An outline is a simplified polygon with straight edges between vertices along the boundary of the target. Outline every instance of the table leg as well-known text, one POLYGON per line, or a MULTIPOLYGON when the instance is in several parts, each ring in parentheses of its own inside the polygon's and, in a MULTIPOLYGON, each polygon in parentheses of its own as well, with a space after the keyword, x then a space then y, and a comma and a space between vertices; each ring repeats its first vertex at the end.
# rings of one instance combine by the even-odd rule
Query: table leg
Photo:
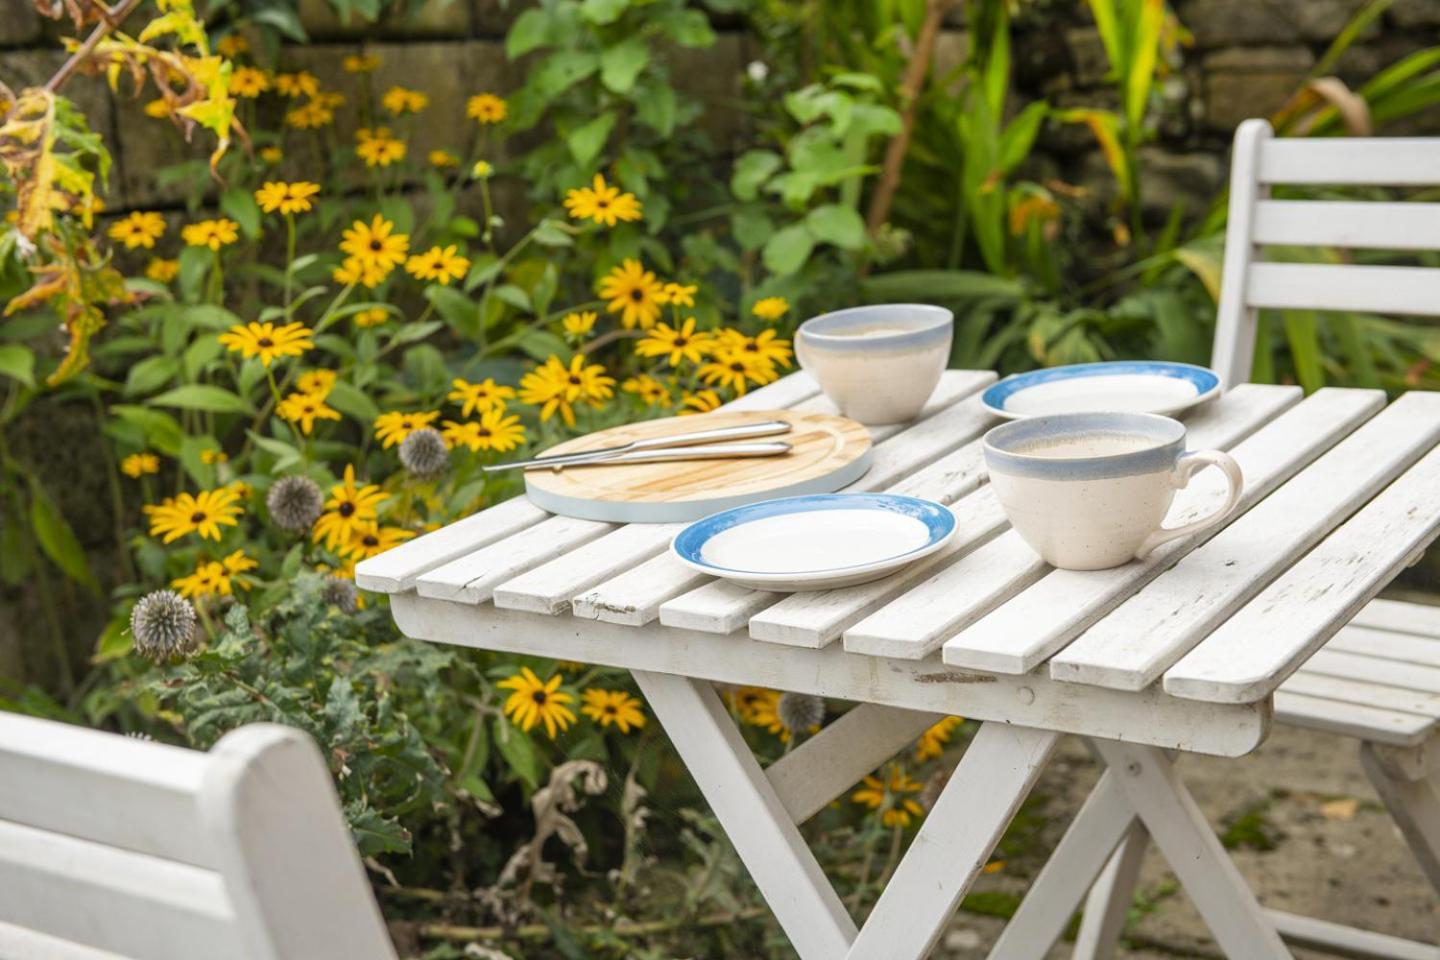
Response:
POLYGON ((1440 892, 1440 768, 1408 770, 1385 751, 1367 742, 1362 742, 1360 749, 1362 765, 1372 784, 1390 811, 1418 862, 1436 890, 1440 892))
POLYGON ((1143 824, 1135 820, 1087 896, 1073 954, 1073 960, 1111 960, 1124 929, 1149 840, 1148 834, 1143 824))

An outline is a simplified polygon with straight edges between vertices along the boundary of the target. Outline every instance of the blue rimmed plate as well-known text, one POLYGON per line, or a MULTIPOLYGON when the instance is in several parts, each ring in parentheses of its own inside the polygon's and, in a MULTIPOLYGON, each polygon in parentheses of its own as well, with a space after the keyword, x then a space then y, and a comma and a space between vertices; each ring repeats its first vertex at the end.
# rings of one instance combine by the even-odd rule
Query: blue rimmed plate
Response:
POLYGON ((1129 412, 1174 415, 1218 396, 1221 385, 1218 376, 1210 369, 1190 364, 1156 361, 1118 361, 1082 364, 1036 370, 1008 377, 991 386, 982 396, 982 403, 996 414, 1011 419, 1059 413, 1084 412, 1129 412))
POLYGON ((830 589, 876 580, 940 549, 956 532, 953 513, 941 504, 918 498, 887 494, 830 494, 790 497, 744 505, 715 514, 689 525, 673 539, 671 549, 681 562, 698 571, 756 589, 783 592, 830 589))

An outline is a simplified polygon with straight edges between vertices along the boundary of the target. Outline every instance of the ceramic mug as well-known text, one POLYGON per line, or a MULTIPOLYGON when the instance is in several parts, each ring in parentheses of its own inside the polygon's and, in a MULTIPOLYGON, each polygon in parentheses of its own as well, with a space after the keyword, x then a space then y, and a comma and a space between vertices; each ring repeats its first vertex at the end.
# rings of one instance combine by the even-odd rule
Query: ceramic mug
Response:
POLYGON ((1017 533, 1052 566, 1076 570, 1105 569, 1145 556, 1163 543, 1208 528, 1224 520, 1237 507, 1244 482, 1240 467, 1229 454, 1213 450, 1190 452, 1185 451, 1186 427, 1178 421, 1161 415, 1129 413, 1072 413, 1029 418, 997 426, 984 435, 983 448, 992 487, 1017 533), (1209 516, 1175 527, 1162 526, 1176 493, 1206 466, 1216 466, 1226 475, 1227 491, 1223 505, 1209 516))
POLYGON ((795 352, 802 368, 811 374, 843 414, 865 424, 880 425, 914 420, 933 392, 948 361, 953 331, 953 312, 942 307, 917 304, 886 304, 851 308, 820 315, 802 323, 795 336, 795 352))

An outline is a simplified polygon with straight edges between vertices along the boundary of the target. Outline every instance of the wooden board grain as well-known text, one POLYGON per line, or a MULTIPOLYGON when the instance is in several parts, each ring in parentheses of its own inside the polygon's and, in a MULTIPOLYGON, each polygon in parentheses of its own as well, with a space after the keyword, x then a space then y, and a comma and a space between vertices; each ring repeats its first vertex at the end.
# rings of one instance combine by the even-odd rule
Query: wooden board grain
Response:
POLYGON ((792 452, 776 457, 648 463, 527 472, 527 494, 533 503, 560 515, 611 522, 674 522, 697 519, 717 511, 762 499, 803 494, 832 492, 855 481, 871 466, 871 438, 864 426, 847 418, 831 415, 777 410, 718 412, 701 417, 671 418, 624 425, 566 442, 547 452, 555 455, 614 446, 637 440, 780 419, 792 422, 792 432, 776 438, 792 444, 792 452))

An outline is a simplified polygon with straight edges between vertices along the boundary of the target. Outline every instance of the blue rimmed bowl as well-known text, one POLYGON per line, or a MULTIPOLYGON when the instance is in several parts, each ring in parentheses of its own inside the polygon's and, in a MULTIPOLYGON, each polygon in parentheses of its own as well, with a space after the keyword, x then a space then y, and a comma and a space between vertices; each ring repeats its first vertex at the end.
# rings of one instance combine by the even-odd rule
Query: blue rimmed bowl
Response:
POLYGON ((1219 377, 1210 369, 1190 364, 1161 361, 1115 361, 1072 365, 1036 370, 1007 377, 985 390, 981 402, 995 414, 1010 419, 1066 413, 1099 412, 1150 413, 1172 416, 1214 398, 1222 391, 1219 377))

